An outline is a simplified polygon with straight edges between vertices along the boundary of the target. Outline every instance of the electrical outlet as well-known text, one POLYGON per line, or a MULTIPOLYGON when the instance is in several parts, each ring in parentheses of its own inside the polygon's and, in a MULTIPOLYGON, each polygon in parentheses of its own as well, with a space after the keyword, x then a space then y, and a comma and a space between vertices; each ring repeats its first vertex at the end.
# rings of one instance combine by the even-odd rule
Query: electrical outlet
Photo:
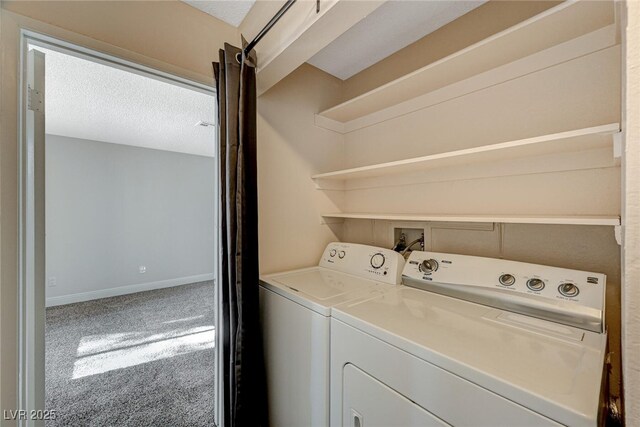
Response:
POLYGON ((53 287, 57 286, 57 280, 55 276, 52 276, 47 279, 47 287, 53 287))
POLYGON ((146 273, 146 266, 142 265, 140 265, 139 268, 139 273, 142 274, 146 273))

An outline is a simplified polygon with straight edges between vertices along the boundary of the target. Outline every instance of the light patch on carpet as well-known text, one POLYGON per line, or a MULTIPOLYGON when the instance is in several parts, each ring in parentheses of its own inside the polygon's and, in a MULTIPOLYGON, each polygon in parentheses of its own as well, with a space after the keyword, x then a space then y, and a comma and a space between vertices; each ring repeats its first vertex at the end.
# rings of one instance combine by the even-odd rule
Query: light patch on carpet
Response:
POLYGON ((183 336, 208 331, 214 328, 212 324, 188 328, 178 328, 159 333, 151 334, 145 331, 121 333, 115 333, 92 335, 82 337, 78 346, 76 354, 77 357, 82 357, 94 355, 101 352, 106 352, 136 346, 143 344, 166 340, 172 338, 177 338, 183 336))
POLYGON ((73 370, 73 379, 94 375, 168 358, 213 348, 215 344, 215 328, 211 326, 201 326, 189 329, 171 331, 166 333, 152 335, 141 338, 138 333, 128 333, 108 334, 83 337, 78 347, 77 356, 73 370))
POLYGON ((204 318, 204 315, 198 315, 200 316, 196 316, 179 319, 162 322, 164 324, 170 324, 184 322, 189 322, 197 320, 204 318))

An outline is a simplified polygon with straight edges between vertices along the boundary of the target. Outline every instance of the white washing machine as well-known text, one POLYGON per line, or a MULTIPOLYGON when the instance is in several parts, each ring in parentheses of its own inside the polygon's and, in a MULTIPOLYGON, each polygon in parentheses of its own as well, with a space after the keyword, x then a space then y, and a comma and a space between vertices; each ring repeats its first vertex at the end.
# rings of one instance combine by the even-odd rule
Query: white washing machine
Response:
POLYGON ((399 253, 386 249, 347 243, 330 243, 325 249, 318 266, 304 269, 269 275, 261 277, 260 292, 261 323, 263 328, 270 425, 280 427, 301 427, 312 426, 325 427, 329 425, 329 397, 331 308, 335 305, 358 298, 375 296, 392 289, 400 283, 404 260, 399 253))
POLYGON ((331 340, 331 427, 370 427, 451 425, 460 426, 542 426, 549 425, 596 426, 601 422, 603 370, 606 352, 606 335, 604 327, 605 275, 495 259, 414 251, 405 265, 402 286, 392 291, 342 304, 333 309, 331 340))

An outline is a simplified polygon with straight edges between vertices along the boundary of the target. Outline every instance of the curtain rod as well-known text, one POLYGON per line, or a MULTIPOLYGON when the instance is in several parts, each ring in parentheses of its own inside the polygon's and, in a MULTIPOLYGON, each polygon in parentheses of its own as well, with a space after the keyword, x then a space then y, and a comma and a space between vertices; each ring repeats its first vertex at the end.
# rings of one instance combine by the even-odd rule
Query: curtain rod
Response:
MULTIPOLYGON (((255 37, 243 50, 244 57, 247 57, 251 51, 259 42, 270 30, 280 19, 291 7, 297 0, 287 0, 285 4, 281 8, 271 19, 259 33, 255 37)), ((316 0, 316 13, 319 13, 319 6, 320 0, 316 0)), ((237 57, 239 63, 241 62, 241 58, 237 57)))

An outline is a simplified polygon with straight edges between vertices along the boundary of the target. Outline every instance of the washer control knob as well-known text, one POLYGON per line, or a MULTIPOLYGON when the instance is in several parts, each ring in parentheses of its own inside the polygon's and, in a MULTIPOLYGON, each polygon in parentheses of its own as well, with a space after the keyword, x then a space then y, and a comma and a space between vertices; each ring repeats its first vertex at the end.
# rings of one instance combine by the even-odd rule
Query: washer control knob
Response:
POLYGON ((437 271, 439 266, 437 261, 434 259, 430 259, 428 260, 424 260, 419 266, 419 270, 425 274, 429 274, 435 271, 437 271))
POLYGON ((331 249, 329 254, 330 254, 331 257, 334 257, 335 256, 337 252, 336 249, 331 249))
POLYGON ((531 290, 536 291, 540 291, 544 289, 545 285, 544 281, 540 279, 534 278, 527 280, 527 287, 531 290))
POLYGON ((505 286, 511 286, 515 283, 516 279, 512 274, 502 274, 499 278, 500 285, 501 284, 505 286))
POLYGON ((378 269, 384 265, 386 260, 384 255, 381 253, 375 253, 371 258, 370 262, 371 266, 375 269, 378 269))
POLYGON ((338 254, 338 256, 340 259, 344 258, 346 254, 345 251, 341 250, 338 254))
POLYGON ((558 291, 564 296, 569 297, 574 297, 578 295, 579 293, 579 289, 575 284, 571 283, 563 283, 558 287, 558 291))

